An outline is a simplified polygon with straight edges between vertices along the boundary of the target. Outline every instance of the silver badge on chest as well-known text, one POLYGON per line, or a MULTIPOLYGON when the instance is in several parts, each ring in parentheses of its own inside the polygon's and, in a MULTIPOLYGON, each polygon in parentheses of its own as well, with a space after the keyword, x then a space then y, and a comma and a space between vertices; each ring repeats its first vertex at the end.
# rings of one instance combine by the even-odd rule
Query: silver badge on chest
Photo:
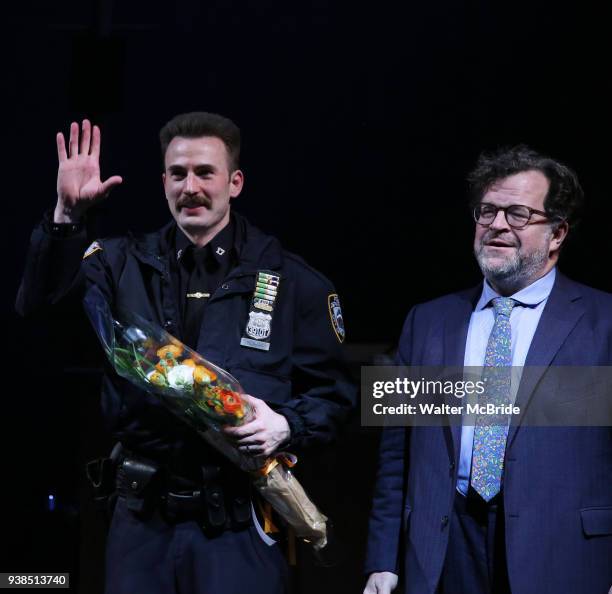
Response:
POLYGON ((272 315, 266 313, 250 311, 249 314, 249 321, 246 328, 246 333, 252 338, 259 340, 263 340, 269 337, 271 332, 271 325, 272 315))

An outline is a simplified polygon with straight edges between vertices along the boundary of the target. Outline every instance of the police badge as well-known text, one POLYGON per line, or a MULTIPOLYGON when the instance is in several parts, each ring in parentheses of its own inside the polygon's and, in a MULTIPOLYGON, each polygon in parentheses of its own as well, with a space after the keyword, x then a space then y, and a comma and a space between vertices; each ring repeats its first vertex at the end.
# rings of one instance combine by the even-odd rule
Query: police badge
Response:
POLYGON ((280 283, 280 275, 267 271, 258 271, 257 275, 256 284, 249 312, 249 318, 244 335, 241 339, 241 346, 243 346, 268 351, 270 347, 270 343, 271 327, 276 299, 280 283))
POLYGON ((263 340, 269 337, 271 332, 271 325, 272 315, 260 312, 249 312, 249 321, 246 328, 246 333, 251 337, 258 340, 263 340))

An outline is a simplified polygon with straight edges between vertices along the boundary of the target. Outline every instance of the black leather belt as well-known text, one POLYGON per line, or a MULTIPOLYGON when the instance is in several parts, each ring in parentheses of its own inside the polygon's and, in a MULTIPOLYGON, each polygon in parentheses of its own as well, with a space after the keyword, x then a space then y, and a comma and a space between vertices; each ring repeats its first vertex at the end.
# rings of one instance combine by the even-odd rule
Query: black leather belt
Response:
POLYGON ((202 467, 202 475, 199 484, 173 476, 165 468, 147 459, 128 453, 123 455, 118 464, 116 481, 118 495, 125 500, 128 509, 143 519, 149 518, 155 510, 159 511, 166 521, 173 523, 193 520, 201 524, 203 528, 214 531, 244 528, 252 523, 250 495, 247 478, 241 476, 238 484, 229 480, 224 480, 222 469, 218 466, 202 467), (176 487, 190 485, 187 489, 176 487))

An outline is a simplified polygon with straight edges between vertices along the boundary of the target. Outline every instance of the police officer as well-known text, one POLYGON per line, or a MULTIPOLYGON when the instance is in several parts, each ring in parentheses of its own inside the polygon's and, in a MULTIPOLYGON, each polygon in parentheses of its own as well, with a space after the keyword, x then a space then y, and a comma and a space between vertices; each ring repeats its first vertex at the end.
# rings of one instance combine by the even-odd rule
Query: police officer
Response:
MULTIPOLYGON (((338 297, 329 281, 298 257, 283 250, 276 239, 260 231, 231 210, 231 202, 242 192, 244 177, 239 167, 240 131, 232 121, 217 114, 200 112, 177 115, 161 129, 160 138, 164 161, 163 186, 173 220, 158 232, 93 241, 88 235, 87 212, 123 180, 117 175, 101 181, 99 163, 101 132, 87 120, 71 124, 67 148, 63 134, 57 134, 58 159, 57 205, 33 232, 25 273, 17 300, 17 310, 25 316, 73 295, 99 290, 112 308, 131 310, 165 328, 214 363, 229 371, 240 381, 255 412, 254 420, 226 432, 246 454, 269 456, 281 449, 302 450, 331 441, 355 400, 340 353, 345 334, 338 297)), ((258 502, 250 494, 248 477, 225 461, 150 396, 110 372, 103 379, 103 410, 114 436, 121 443, 116 480, 118 496, 108 536, 106 563, 106 591, 113 594, 164 593, 232 594, 246 591, 267 594, 286 591, 287 568, 278 544, 265 533, 257 519, 258 502)))

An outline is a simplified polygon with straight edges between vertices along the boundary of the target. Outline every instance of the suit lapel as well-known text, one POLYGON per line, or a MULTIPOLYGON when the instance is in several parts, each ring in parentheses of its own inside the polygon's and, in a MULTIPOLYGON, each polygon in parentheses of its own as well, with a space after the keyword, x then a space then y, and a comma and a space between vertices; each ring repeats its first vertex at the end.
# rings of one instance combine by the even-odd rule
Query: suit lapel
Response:
POLYGON ((444 366, 449 367, 463 367, 464 363, 466 342, 470 319, 474 306, 470 299, 467 298, 460 301, 453 312, 446 317, 444 327, 444 366))
MULTIPOLYGON (((482 291, 482 284, 477 287, 458 295, 459 299, 451 312, 445 317, 444 332, 444 367, 464 367, 466 342, 471 315, 482 291)), ((461 425, 456 425, 444 426, 445 438, 449 452, 449 458, 457 464, 460 448, 461 425)))
MULTIPOLYGON (((581 296, 577 284, 557 273, 556 280, 539 322, 525 361, 525 368, 517 396, 516 403, 524 414, 531 397, 542 377, 570 333, 584 314, 584 308, 580 300, 581 296)), ((518 425, 510 425, 507 442, 508 446, 512 443, 518 429, 518 425)))

